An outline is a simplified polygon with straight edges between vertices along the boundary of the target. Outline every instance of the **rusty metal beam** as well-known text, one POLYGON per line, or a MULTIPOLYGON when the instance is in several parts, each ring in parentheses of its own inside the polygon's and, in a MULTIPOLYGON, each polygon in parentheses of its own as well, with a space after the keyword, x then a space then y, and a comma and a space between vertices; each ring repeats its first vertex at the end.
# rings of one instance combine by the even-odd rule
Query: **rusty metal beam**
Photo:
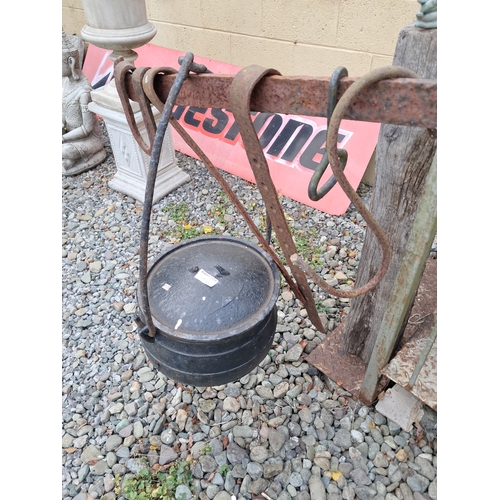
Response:
MULTIPOLYGON (((350 105, 344 117, 345 119, 431 128, 437 128, 437 80, 399 78, 377 82, 362 92, 350 105)), ((267 76, 256 86, 250 105, 251 111, 326 117, 330 77, 286 76, 267 76)), ((183 85, 176 102, 177 105, 210 108, 230 109, 229 96, 234 75, 199 74, 201 75, 190 75, 183 85)), ((175 74, 159 74, 155 77, 154 88, 161 101, 164 103, 175 79, 175 74)), ((339 99, 358 78, 345 77, 341 79, 337 95, 339 99)), ((127 73, 124 78, 126 91, 133 101, 137 101, 132 82, 132 73, 127 73)))

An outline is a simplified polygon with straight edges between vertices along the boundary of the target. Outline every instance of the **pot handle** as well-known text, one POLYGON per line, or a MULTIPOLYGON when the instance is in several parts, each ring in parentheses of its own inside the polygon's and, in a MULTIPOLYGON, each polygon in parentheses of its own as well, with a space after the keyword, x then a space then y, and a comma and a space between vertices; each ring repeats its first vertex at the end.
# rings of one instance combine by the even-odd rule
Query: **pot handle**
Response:
MULTIPOLYGON (((150 219, 152 208, 155 183, 158 169, 160 155, 165 135, 171 116, 174 104, 182 86, 192 68, 194 56, 190 51, 181 60, 181 65, 170 91, 161 115, 153 142, 146 186, 141 229, 139 283, 140 291, 139 295, 140 305, 144 315, 145 325, 139 332, 144 336, 146 333, 149 337, 154 338, 156 334, 156 330, 151 313, 147 289, 148 238, 150 226, 150 219)), ((203 69, 198 64, 196 69, 203 69)))

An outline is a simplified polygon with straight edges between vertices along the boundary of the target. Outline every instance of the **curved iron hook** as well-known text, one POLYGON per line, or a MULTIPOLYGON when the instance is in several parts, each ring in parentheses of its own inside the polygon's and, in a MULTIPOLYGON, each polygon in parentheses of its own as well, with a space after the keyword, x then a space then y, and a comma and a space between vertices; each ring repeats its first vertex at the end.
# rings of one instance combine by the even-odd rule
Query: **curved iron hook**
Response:
POLYGON ((313 295, 308 283, 304 272, 290 262, 290 255, 295 254, 297 249, 288 225, 275 187, 269 170, 269 166, 265 157, 250 114, 250 106, 251 96, 256 86, 261 79, 267 76, 280 74, 277 70, 266 68, 256 65, 252 65, 241 69, 235 76, 231 84, 230 95, 231 110, 235 118, 245 149, 248 160, 254 174, 257 186, 260 192, 284 255, 300 290, 305 300, 304 304, 310 319, 314 326, 321 332, 325 333, 325 328, 317 311, 313 295))
POLYGON ((147 100, 142 89, 142 83, 143 75, 151 68, 147 67, 139 67, 132 73, 132 84, 143 119, 148 137, 149 141, 149 146, 140 133, 138 137, 134 136, 142 150, 149 156, 151 155, 154 139, 156 132, 156 122, 150 104, 147 100))
POLYGON ((154 87, 155 80, 157 75, 160 74, 168 75, 171 74, 176 74, 179 72, 175 69, 170 67, 163 66, 165 67, 159 67, 151 68, 144 74, 142 82, 143 90, 150 102, 161 112, 163 112, 164 104, 158 96, 154 87))
POLYGON ((390 66, 376 69, 355 81, 342 96, 337 105, 332 116, 327 132, 327 149, 332 170, 342 188, 374 234, 382 249, 382 262, 378 271, 368 283, 356 289, 344 291, 338 290, 327 284, 299 255, 295 254, 291 257, 292 262, 303 271, 308 277, 329 294, 343 298, 351 298, 359 296, 373 289, 382 279, 389 267, 391 252, 388 238, 367 208, 360 197, 352 187, 343 172, 338 158, 337 137, 340 123, 347 109, 357 94, 369 86, 381 80, 396 78, 418 78, 417 74, 406 68, 395 66, 390 66))
MULTIPOLYGON (((329 178, 322 187, 318 189, 319 183, 329 163, 328 158, 328 152, 326 149, 323 156, 310 180, 308 188, 308 195, 311 200, 316 201, 321 199, 333 188, 337 181, 334 175, 329 178)), ((344 67, 339 67, 334 70, 330 80, 328 97, 327 118, 327 127, 329 126, 330 120, 338 101, 337 95, 340 79, 348 76, 348 70, 344 67)), ((339 148, 338 152, 342 171, 347 163, 348 155, 347 151, 339 148)))
POLYGON ((117 90, 128 124, 134 137, 140 146, 145 151, 142 147, 147 147, 138 128, 129 98, 127 96, 127 90, 125 84, 125 74, 130 73, 135 74, 136 67, 129 63, 128 63, 121 57, 115 61, 114 68, 114 77, 117 90))

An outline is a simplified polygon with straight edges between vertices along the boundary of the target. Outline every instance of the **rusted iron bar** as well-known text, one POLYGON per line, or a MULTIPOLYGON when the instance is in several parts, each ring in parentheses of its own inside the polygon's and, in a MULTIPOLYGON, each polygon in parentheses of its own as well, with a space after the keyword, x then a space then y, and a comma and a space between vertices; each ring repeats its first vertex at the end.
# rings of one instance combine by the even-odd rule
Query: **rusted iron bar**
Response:
MULTIPOLYGON (((437 80, 399 78, 377 82, 359 94, 346 111, 344 118, 352 120, 422 127, 432 129, 437 127, 437 80)), ((250 111, 327 117, 329 77, 287 76, 274 75, 265 77, 257 86, 252 96, 250 111)), ((229 99, 230 89, 235 75, 202 74, 198 75, 190 74, 183 86, 176 101, 176 105, 226 109, 231 109, 229 99)), ((154 89, 164 103, 175 79, 175 74, 159 74, 155 78, 154 89)), ((338 100, 358 78, 346 77, 340 80, 337 96, 338 100)), ((128 73, 123 80, 128 96, 134 101, 138 101, 132 82, 132 73, 128 73)))

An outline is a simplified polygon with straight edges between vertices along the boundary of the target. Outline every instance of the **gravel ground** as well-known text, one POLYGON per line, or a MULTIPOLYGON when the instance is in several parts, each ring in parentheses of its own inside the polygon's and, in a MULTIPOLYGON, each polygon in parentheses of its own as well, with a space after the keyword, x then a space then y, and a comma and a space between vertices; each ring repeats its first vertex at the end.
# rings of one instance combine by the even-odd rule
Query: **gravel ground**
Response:
MULTIPOLYGON (((191 457, 193 498, 223 500, 259 498, 278 500, 397 500, 437 499, 437 432, 432 412, 428 413, 428 426, 406 432, 372 408, 360 403, 302 358, 325 338, 311 324, 299 302, 284 286, 278 299, 278 326, 270 353, 253 372, 232 383, 216 387, 184 387, 155 370, 145 356, 135 324, 142 203, 107 187, 116 169, 106 133, 107 161, 87 173, 62 179, 62 500, 125 499, 114 487, 147 465, 160 471, 191 457)), ((208 225, 214 234, 225 234, 255 240, 240 215, 231 206, 220 187, 198 160, 177 153, 178 164, 192 179, 152 207, 149 255, 152 259, 181 238, 191 237, 208 225)), ((349 288, 356 276, 365 230, 364 222, 352 208, 343 217, 333 217, 283 197, 283 206, 302 252, 329 281, 349 288)), ((260 226, 265 212, 256 186, 229 174, 223 175, 260 226)), ((314 297, 327 317, 329 330, 334 329, 349 311, 349 299, 335 299, 313 287, 314 297)), ((363 184, 358 191, 367 203, 372 190, 363 184)))

